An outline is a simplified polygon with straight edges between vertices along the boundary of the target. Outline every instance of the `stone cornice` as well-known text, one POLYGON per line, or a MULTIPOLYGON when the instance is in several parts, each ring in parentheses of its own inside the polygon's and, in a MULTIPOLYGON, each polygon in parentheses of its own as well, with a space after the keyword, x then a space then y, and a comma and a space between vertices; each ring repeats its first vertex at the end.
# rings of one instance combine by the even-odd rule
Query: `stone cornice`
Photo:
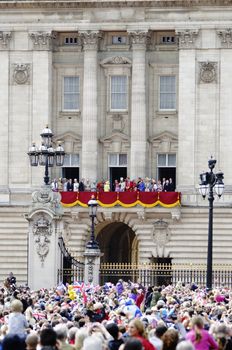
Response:
POLYGON ((136 7, 159 8, 173 8, 178 7, 191 8, 206 6, 232 6, 232 0, 152 0, 154 1, 146 0, 93 0, 65 0, 67 1, 59 0, 22 0, 18 1, 12 0, 2 0, 0 3, 0 9, 9 9, 22 8, 26 9, 33 8, 51 8, 55 9, 62 8, 89 8, 93 7, 97 8, 122 7, 136 7))

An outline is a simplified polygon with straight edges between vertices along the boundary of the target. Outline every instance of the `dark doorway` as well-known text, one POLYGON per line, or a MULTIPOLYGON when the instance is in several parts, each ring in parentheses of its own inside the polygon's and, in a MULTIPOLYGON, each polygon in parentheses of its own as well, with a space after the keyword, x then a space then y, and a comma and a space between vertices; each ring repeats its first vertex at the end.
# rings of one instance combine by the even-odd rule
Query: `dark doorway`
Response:
POLYGON ((114 181, 116 180, 120 181, 120 178, 123 177, 125 179, 127 176, 127 167, 110 167, 110 182, 111 188, 114 192, 114 181))
POLYGON ((174 167, 159 167, 158 170, 158 180, 161 180, 161 182, 163 178, 167 179, 172 178, 175 188, 176 188, 176 168, 174 167))
POLYGON ((62 177, 68 179, 70 179, 71 177, 72 180, 77 179, 79 183, 79 167, 65 167, 67 168, 62 168, 62 177))
POLYGON ((101 283, 106 283, 104 282, 110 281, 113 283, 117 283, 118 279, 122 278, 125 280, 132 280, 131 271, 125 271, 122 264, 131 264, 133 259, 134 253, 132 249, 134 239, 136 239, 134 231, 130 227, 125 224, 121 222, 115 222, 104 227, 100 232, 97 237, 99 243, 100 249, 103 254, 101 261, 103 263, 112 264, 116 264, 117 268, 111 271, 108 271, 108 275, 101 275, 101 283))

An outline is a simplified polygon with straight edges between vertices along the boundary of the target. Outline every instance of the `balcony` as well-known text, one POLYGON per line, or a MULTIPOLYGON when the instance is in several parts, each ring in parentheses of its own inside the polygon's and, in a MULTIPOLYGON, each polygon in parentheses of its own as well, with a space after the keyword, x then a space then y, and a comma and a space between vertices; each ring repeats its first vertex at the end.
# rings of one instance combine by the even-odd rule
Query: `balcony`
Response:
POLYGON ((72 207, 78 205, 87 208, 89 200, 94 196, 98 202, 99 206, 108 208, 116 206, 121 206, 127 208, 133 207, 137 205, 147 208, 151 208, 159 205, 163 207, 170 208, 180 205, 181 201, 181 192, 127 192, 61 192, 61 204, 65 207, 72 207))

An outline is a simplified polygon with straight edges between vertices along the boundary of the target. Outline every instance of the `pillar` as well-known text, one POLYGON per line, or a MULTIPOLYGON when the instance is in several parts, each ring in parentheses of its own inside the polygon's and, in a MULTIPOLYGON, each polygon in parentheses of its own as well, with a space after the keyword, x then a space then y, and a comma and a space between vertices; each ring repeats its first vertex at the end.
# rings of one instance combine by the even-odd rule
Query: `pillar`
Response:
POLYGON ((178 151, 177 174, 177 190, 184 192, 195 192, 194 186, 197 176, 195 173, 196 166, 195 165, 195 129, 196 107, 196 59, 195 40, 198 34, 198 32, 194 30, 181 30, 176 33, 179 38, 179 100, 178 107, 179 105, 178 122, 178 151))
POLYGON ((93 181, 97 180, 98 150, 97 127, 97 118, 98 114, 97 109, 97 53, 99 34, 100 33, 92 31, 90 32, 82 32, 81 35, 83 40, 84 58, 83 88, 83 96, 82 119, 82 148, 81 171, 82 178, 89 179, 93 181))
POLYGON ((99 285, 100 281, 99 276, 100 278, 100 261, 101 253, 99 249, 89 249, 87 247, 84 253, 85 260, 84 262, 85 266, 84 275, 84 283, 87 284, 92 283, 95 285, 99 285))
POLYGON ((130 177, 133 179, 138 177, 138 176, 143 178, 148 175, 147 172, 148 170, 146 165, 147 163, 147 129, 146 100, 146 84, 145 80, 146 70, 146 47, 147 33, 139 31, 140 32, 130 32, 132 43, 133 60, 132 71, 131 103, 131 150, 130 177))
POLYGON ((11 32, 0 31, 0 77, 1 75, 0 84, 1 93, 0 96, 0 107, 2 118, 1 117, 0 140, 0 150, 1 148, 0 157, 0 203, 9 203, 9 185, 8 181, 9 171, 8 167, 9 163, 9 105, 10 107, 9 100, 9 52, 10 46, 11 32))
MULTIPOLYGON (((33 51, 33 68, 32 107, 31 134, 31 142, 35 141, 38 146, 41 142, 40 134, 41 132, 47 124, 52 128, 51 121, 52 95, 52 45, 53 33, 49 32, 40 31, 38 32, 33 32, 29 33, 31 48, 33 51)), ((44 171, 44 167, 32 168, 31 169, 31 180, 32 186, 37 186, 43 184, 44 171)))

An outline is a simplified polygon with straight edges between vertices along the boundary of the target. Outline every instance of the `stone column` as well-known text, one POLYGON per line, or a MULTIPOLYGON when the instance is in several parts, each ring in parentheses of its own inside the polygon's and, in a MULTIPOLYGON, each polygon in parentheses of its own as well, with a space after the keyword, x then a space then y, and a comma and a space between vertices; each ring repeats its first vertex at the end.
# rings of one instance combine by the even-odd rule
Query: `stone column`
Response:
MULTIPOLYGON (((38 31, 40 32, 30 32, 29 35, 31 48, 33 51, 33 69, 32 104, 31 137, 31 141, 35 141, 37 145, 41 143, 40 133, 47 124, 52 128, 51 121, 52 95, 52 41, 54 34, 50 32, 38 31)), ((32 185, 35 186, 41 185, 43 181, 44 171, 44 167, 31 168, 32 175, 31 178, 32 185)))
POLYGON ((97 53, 99 36, 98 32, 91 31, 89 32, 82 32, 81 34, 83 42, 84 58, 83 88, 82 124, 82 142, 81 177, 87 179, 87 178, 94 181, 97 179, 98 151, 97 124, 97 118, 98 114, 97 107, 97 53))
POLYGON ((147 128, 146 93, 145 79, 146 71, 146 49, 147 33, 139 31, 137 32, 130 32, 132 44, 133 57, 132 72, 131 102, 131 148, 130 171, 130 177, 133 179, 139 176, 143 178, 148 175, 147 172, 147 128))
POLYGON ((62 208, 60 204, 61 197, 59 193, 53 192, 47 188, 36 191, 32 195, 32 205, 26 217, 29 223, 28 252, 28 284, 31 289, 37 290, 41 288, 53 288, 57 285, 58 281, 59 270, 62 268, 62 257, 58 242, 60 232, 62 232, 62 227, 61 223, 63 212, 62 208))
POLYGON ((1 93, 0 96, 0 108, 2 117, 1 121, 0 136, 0 150, 1 148, 0 157, 0 203, 9 203, 9 184, 8 182, 9 170, 8 168, 9 164, 9 105, 10 107, 9 100, 9 52, 10 46, 11 32, 0 31, 0 77, 1 75, 0 84, 1 93))
POLYGON ((102 254, 101 253, 99 249, 89 249, 87 247, 84 253, 85 260, 84 262, 85 266, 84 275, 84 282, 85 284, 92 283, 97 286, 100 282, 100 278, 99 280, 100 274, 100 258, 102 254))
POLYGON ((197 176, 195 172, 196 163, 195 165, 195 130, 196 108, 196 59, 195 40, 198 34, 198 31, 192 30, 183 30, 175 32, 179 38, 179 100, 178 104, 179 108, 178 115, 178 135, 179 143, 178 141, 177 185, 177 189, 180 191, 190 193, 195 192, 194 186, 197 176))
POLYGON ((232 68, 231 64, 232 46, 232 28, 228 28, 224 29, 221 29, 216 32, 220 40, 220 48, 220 79, 218 83, 220 84, 219 90, 220 92, 219 100, 220 106, 220 124, 217 129, 220 131, 219 148, 219 152, 220 158, 215 155, 217 158, 217 169, 221 169, 225 174, 226 182, 226 189, 232 191, 232 186, 228 186, 228 184, 232 184, 232 168, 228 160, 228 156, 231 145, 232 125, 232 98, 231 100, 232 92, 231 78, 232 68))

